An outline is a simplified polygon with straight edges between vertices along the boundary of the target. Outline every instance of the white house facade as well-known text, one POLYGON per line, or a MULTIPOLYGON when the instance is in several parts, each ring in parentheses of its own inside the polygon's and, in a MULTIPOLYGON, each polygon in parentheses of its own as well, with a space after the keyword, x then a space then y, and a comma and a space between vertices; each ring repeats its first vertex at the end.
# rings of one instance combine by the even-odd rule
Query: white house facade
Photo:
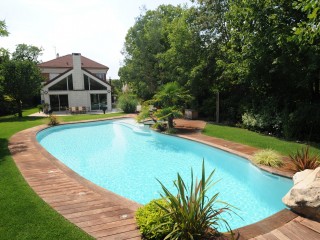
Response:
POLYGON ((76 107, 83 107, 88 111, 102 110, 103 108, 107 108, 107 110, 112 110, 111 95, 111 86, 105 77, 109 68, 106 66, 84 57, 79 53, 74 53, 62 57, 58 57, 50 61, 42 63, 38 65, 42 73, 46 80, 41 90, 41 102, 49 104, 49 109, 53 111, 62 111, 76 107))

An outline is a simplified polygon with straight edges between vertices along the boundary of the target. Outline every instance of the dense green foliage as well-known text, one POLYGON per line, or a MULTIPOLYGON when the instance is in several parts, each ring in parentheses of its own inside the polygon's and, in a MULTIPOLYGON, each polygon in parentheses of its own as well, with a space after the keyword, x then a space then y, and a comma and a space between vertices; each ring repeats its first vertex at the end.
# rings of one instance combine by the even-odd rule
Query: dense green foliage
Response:
MULTIPOLYGON (((41 55, 42 49, 31 45, 22 44, 18 44, 15 51, 11 55, 7 50, 0 48, 0 115, 4 115, 10 113, 18 113, 18 117, 22 117, 22 106, 26 106, 33 103, 33 101, 39 94, 42 80, 42 76, 40 70, 37 66, 38 61, 37 58, 41 55)), ((0 21, 0 31, 3 26, 0 21)))
POLYGON ((158 200, 153 200, 147 204, 143 206, 138 209, 135 215, 139 229, 144 238, 148 239, 159 240, 163 240, 170 232, 172 230, 173 222, 171 217, 167 215, 165 211, 157 205, 157 203, 163 206, 167 206, 166 200, 160 199, 156 199, 158 200))
MULTIPOLYGON (((301 144, 296 142, 286 141, 275 137, 269 136, 264 135, 244 129, 234 127, 224 126, 212 124, 207 124, 204 130, 203 129, 203 134, 214 137, 220 138, 231 141, 236 142, 247 145, 263 149, 272 149, 284 155, 288 155, 293 153, 298 150, 306 146, 305 144, 301 144)), ((320 146, 319 144, 313 147, 310 147, 310 152, 320 154, 320 146)))
POLYGON ((137 96, 133 94, 129 93, 124 93, 119 96, 118 101, 117 107, 124 111, 122 112, 129 113, 135 113, 136 111, 137 106, 139 102, 137 96))
POLYGON ((224 123, 241 123, 246 116, 255 124, 249 126, 252 130, 270 133, 290 139, 310 141, 320 141, 320 102, 320 46, 319 1, 313 0, 304 1, 300 0, 288 1, 284 0, 264 1, 228 0, 193 0, 194 4, 190 7, 163 5, 154 10, 145 11, 138 17, 134 26, 128 31, 124 48, 124 64, 119 71, 120 79, 130 85, 140 98, 148 100, 166 83, 175 81, 186 88, 194 98, 191 107, 198 109, 201 116, 215 118, 217 92, 219 92, 220 118, 224 123))
POLYGON ((213 177, 215 170, 211 172, 209 176, 206 179, 204 162, 203 160, 202 167, 202 172, 200 180, 194 178, 192 169, 191 172, 191 182, 189 187, 181 177, 179 173, 177 175, 177 180, 173 182, 178 194, 171 193, 158 179, 163 191, 160 195, 167 204, 156 203, 166 212, 166 216, 169 216, 167 224, 173 223, 172 230, 164 239, 210 239, 210 237, 219 235, 218 228, 222 226, 226 227, 226 229, 231 230, 228 223, 224 218, 224 214, 228 214, 232 213, 231 206, 218 200, 219 193, 216 193, 212 196, 208 196, 208 190, 218 183, 213 181, 213 177), (223 207, 218 207, 217 202, 220 206, 223 205, 223 207))
POLYGON ((253 159, 256 163, 268 166, 275 167, 281 167, 283 164, 282 158, 276 151, 269 149, 263 149, 265 150, 261 150, 254 154, 253 159))
POLYGON ((23 102, 28 100, 39 93, 40 88, 42 80, 42 78, 40 70, 34 62, 27 60, 10 60, 2 63, 1 70, 1 74, 3 77, 0 83, 4 95, 8 97, 15 103, 16 111, 19 115, 19 117, 22 117, 22 106, 23 102))
MULTIPOLYGON (((68 221, 46 204, 43 200, 39 198, 24 180, 12 159, 8 147, 8 139, 16 132, 35 126, 42 124, 46 124, 47 120, 43 118, 27 117, 19 118, 11 116, 0 117, 0 195, 0 207, 1 211, 0 224, 0 239, 78 239, 93 239, 68 221)), ((38 110, 34 109, 23 113, 27 115, 38 110)))

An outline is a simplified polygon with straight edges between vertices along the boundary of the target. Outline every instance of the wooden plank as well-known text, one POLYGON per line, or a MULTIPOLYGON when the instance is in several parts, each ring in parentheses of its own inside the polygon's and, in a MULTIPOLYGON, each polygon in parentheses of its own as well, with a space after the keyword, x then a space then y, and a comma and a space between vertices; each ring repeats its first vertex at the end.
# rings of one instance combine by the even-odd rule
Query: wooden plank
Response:
POLYGON ((318 234, 312 230, 294 221, 292 221, 281 228, 277 229, 290 239, 295 240, 306 240, 304 239, 313 240, 319 240, 319 234, 318 234))
MULTIPOLYGON (((316 232, 320 234, 320 223, 315 221, 309 220, 311 219, 303 218, 302 222, 301 220, 300 223, 301 224, 316 232)), ((319 238, 320 240, 320 237, 319 238)))
POLYGON ((101 224, 92 226, 89 226, 84 228, 86 232, 90 233, 102 230, 105 230, 117 227, 131 224, 135 224, 136 222, 134 218, 132 218, 128 219, 120 220, 108 223, 101 224))
POLYGON ((272 234, 278 238, 280 240, 291 240, 286 236, 282 233, 282 232, 277 229, 271 232, 271 234, 272 234))
POLYGON ((91 232, 90 234, 96 238, 106 237, 107 236, 118 235, 124 233, 131 232, 129 231, 137 230, 137 225, 135 224, 127 224, 129 225, 120 226, 122 225, 113 228, 98 230, 100 231, 91 232))
POLYGON ((140 232, 137 230, 133 230, 131 231, 130 231, 122 233, 109 236, 98 238, 100 240, 122 240, 129 239, 141 236, 140 232))

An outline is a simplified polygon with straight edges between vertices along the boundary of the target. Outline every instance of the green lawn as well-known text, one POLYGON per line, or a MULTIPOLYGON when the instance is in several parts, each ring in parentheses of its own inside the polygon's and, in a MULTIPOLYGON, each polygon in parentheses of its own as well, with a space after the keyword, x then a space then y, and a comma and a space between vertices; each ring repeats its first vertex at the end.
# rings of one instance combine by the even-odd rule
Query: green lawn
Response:
MULTIPOLYGON (((12 158, 8 149, 8 139, 15 133, 21 130, 49 122, 47 118, 31 117, 23 117, 22 119, 12 116, 0 117, 0 213, 0 239, 9 239, 7 240, 20 239, 93 239, 91 237, 64 218, 50 207, 41 199, 37 196, 24 180, 17 168, 12 158)), ((59 120, 66 122, 72 121, 103 118, 124 115, 121 113, 98 115, 80 115, 59 117, 59 120)), ((23 112, 25 116, 37 111, 37 109, 31 109, 23 112)))
MULTIPOLYGON (((299 149, 307 145, 294 142, 282 140, 275 137, 268 136, 264 135, 244 129, 233 127, 224 126, 212 124, 207 124, 204 130, 203 129, 203 134, 232 141, 259 148, 263 149, 267 149, 267 148, 275 150, 284 155, 288 155, 294 153, 299 149)), ((311 152, 314 153, 320 154, 320 144, 313 144, 313 147, 310 148, 311 152)))

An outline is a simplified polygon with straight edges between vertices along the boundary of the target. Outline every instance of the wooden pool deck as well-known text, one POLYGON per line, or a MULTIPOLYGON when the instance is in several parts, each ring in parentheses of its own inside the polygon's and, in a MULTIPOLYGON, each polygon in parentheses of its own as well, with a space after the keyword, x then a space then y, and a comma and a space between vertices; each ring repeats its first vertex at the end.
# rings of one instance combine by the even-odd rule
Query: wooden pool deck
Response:
MULTIPOLYGON (((10 138, 9 147, 13 158, 21 173, 27 182, 38 195, 54 209, 75 225, 82 229, 92 236, 97 239, 141 239, 134 217, 134 212, 140 205, 132 201, 119 196, 92 183, 78 175, 60 162, 42 148, 36 140, 36 133, 47 126, 42 125, 19 132, 10 138)), ((269 239, 320 239, 320 223, 300 217, 288 210, 284 210, 258 223, 235 230, 239 239, 258 239, 262 240, 269 239)), ((222 140, 208 137, 189 129, 202 129, 206 124, 201 121, 195 121, 177 120, 177 126, 183 130, 181 136, 192 140, 196 140, 240 155, 249 157, 256 149, 222 140)), ((288 170, 284 169, 285 175, 293 174, 288 170)))

